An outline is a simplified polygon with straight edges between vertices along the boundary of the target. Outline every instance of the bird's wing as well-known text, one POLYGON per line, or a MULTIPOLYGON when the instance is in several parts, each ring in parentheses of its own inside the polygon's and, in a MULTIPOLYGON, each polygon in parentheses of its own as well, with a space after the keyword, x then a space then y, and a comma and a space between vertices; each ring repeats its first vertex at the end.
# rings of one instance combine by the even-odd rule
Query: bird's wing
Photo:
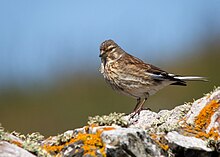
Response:
POLYGON ((140 72, 144 73, 144 74, 149 76, 153 79, 158 81, 162 81, 167 80, 174 82, 173 84, 176 85, 183 85, 187 84, 183 81, 179 79, 175 78, 176 77, 180 75, 177 75, 171 74, 151 64, 146 63, 139 59, 129 54, 127 54, 126 60, 131 64, 137 65, 136 66, 136 70, 138 70, 140 72))
POLYGON ((138 58, 135 57, 129 54, 126 54, 125 59, 124 57, 126 63, 130 65, 132 65, 133 64, 137 70, 142 71, 145 73, 150 75, 156 79, 156 78, 161 79, 165 79, 163 78, 170 75, 166 72, 167 71, 162 70, 159 68, 155 66, 144 62, 138 58))
POLYGON ((186 82, 180 79, 179 79, 175 77, 180 76, 178 75, 172 74, 160 69, 160 68, 157 67, 150 64, 147 65, 150 67, 147 71, 147 74, 151 76, 154 80, 163 81, 165 80, 173 82, 173 83, 170 84, 173 85, 177 85, 186 86, 186 82))

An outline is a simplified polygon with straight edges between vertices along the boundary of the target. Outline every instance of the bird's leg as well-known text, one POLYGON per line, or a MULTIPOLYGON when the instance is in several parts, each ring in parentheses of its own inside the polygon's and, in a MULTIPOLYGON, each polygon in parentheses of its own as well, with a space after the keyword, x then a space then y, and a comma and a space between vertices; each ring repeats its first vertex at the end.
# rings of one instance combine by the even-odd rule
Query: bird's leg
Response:
POLYGON ((140 112, 143 108, 143 106, 145 102, 147 99, 148 98, 144 98, 141 102, 141 98, 138 98, 137 101, 137 103, 135 107, 133 112, 135 112, 133 114, 129 119, 134 117, 135 115, 140 113, 140 112))
POLYGON ((144 104, 147 99, 148 98, 144 98, 139 104, 137 108, 136 107, 134 111, 135 113, 136 115, 138 112, 138 115, 143 108, 144 104))
POLYGON ((141 98, 138 98, 137 101, 136 105, 133 111, 134 113, 136 111, 138 107, 141 102, 141 98))

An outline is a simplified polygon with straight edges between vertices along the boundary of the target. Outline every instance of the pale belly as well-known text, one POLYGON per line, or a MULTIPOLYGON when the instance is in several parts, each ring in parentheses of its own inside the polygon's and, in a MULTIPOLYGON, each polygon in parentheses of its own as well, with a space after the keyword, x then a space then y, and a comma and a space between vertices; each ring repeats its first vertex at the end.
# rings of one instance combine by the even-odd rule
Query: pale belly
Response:
POLYGON ((101 64, 100 70, 104 77, 107 83, 116 91, 125 95, 130 96, 136 98, 146 98, 156 93, 156 92, 169 85, 174 82, 168 81, 160 81, 162 82, 155 81, 147 77, 146 78, 136 77, 133 76, 125 73, 119 74, 116 72, 112 70, 110 71, 112 72, 106 71, 107 69, 101 64))
POLYGON ((117 83, 113 80, 112 80, 107 77, 106 76, 106 80, 114 90, 125 95, 130 96, 136 98, 147 98, 152 95, 154 94, 163 88, 171 84, 173 82, 168 81, 164 81, 160 83, 150 82, 145 82, 147 83, 140 82, 132 83, 128 80, 124 80, 118 83, 117 83))

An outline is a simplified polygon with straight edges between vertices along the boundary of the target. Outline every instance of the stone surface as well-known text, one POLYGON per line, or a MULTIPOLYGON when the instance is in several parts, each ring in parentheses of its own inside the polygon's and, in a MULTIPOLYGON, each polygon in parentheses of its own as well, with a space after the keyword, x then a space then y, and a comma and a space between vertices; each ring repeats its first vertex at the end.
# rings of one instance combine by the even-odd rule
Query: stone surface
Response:
POLYGON ((178 106, 171 110, 162 110, 158 113, 147 110, 143 110, 131 120, 130 115, 126 116, 122 113, 112 113, 109 115, 90 117, 89 119, 88 126, 68 131, 62 134, 44 139, 39 133, 34 133, 26 136, 15 133, 7 133, 0 126, 0 156, 15 156, 19 153, 26 157, 33 157, 35 153, 38 156, 62 156, 89 157, 93 156, 102 157, 136 157, 143 157, 147 156, 152 157, 173 157, 177 156, 186 157, 196 156, 207 157, 220 156, 220 104, 220 88, 216 88, 214 91, 191 103, 188 103, 178 106))
POLYGON ((121 128, 113 130, 102 132, 102 139, 106 146, 108 156, 117 157, 122 155, 121 153, 123 152, 123 156, 128 156, 126 157, 133 156, 138 156, 142 157, 147 156, 153 156, 151 157, 158 156, 164 156, 167 154, 162 150, 161 150, 157 144, 153 141, 149 135, 147 135, 145 131, 136 128, 121 128))
POLYGON ((19 147, 13 144, 9 143, 5 141, 0 141, 0 157, 37 157, 26 150, 19 147))
POLYGON ((169 143, 178 145, 179 146, 183 147, 187 149, 192 149, 203 150, 209 152, 213 151, 213 149, 209 148, 206 142, 203 140, 199 138, 186 136, 182 135, 175 131, 171 131, 173 132, 169 132, 165 137, 169 142, 169 143))

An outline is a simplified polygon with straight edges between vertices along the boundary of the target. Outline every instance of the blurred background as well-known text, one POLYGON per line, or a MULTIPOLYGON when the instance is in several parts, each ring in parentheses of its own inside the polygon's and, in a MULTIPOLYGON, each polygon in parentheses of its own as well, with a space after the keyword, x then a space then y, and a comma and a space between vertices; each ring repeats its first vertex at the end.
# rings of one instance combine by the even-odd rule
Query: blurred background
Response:
POLYGON ((86 125, 88 116, 108 114, 112 112, 131 112, 135 106, 136 100, 114 92, 105 82, 98 70, 100 65, 99 46, 105 39, 113 39, 125 50, 131 54, 170 72, 185 75, 193 75, 206 76, 211 80, 207 83, 199 82, 189 82, 188 87, 169 86, 148 99, 145 105, 155 111, 163 109, 170 109, 176 106, 200 97, 212 90, 214 86, 219 86, 220 74, 219 66, 220 58, 220 1, 205 1, 197 0, 173 1, 169 3, 165 1, 148 1, 142 0, 138 1, 126 0, 103 1, 99 0, 87 1, 58 1, 50 0, 28 1, 22 0, 18 1, 4 0, 0 2, 0 123, 9 131, 15 130, 22 133, 39 132, 46 136, 55 135, 64 131, 86 125))

